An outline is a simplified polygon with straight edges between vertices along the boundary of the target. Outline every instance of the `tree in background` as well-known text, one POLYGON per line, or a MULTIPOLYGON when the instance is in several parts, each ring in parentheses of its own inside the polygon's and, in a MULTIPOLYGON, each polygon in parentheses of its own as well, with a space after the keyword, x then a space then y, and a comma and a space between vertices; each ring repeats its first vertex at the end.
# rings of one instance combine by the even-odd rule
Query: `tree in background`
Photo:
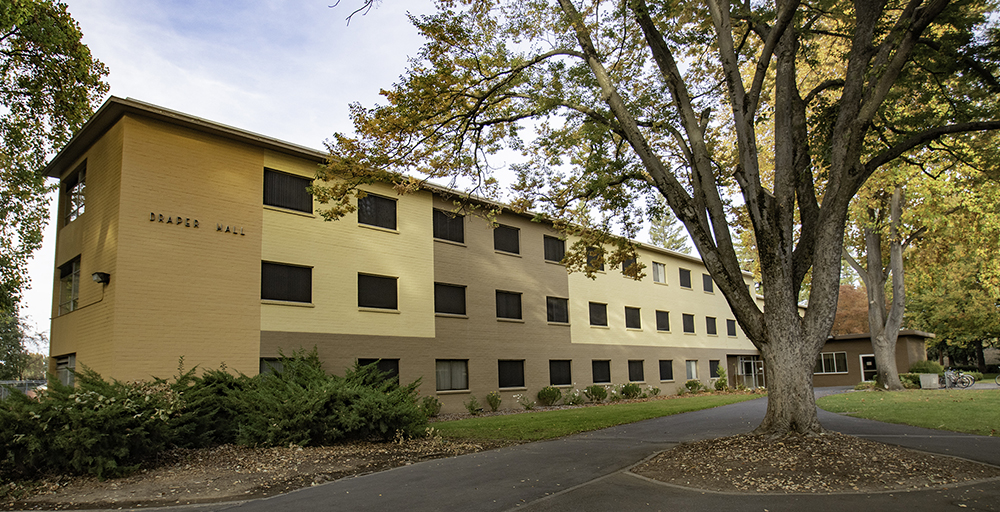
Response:
POLYGON ((89 50, 81 41, 82 34, 63 3, 52 0, 7 0, 0 3, 0 311, 17 320, 16 306, 27 283, 26 263, 42 243, 42 233, 48 219, 48 204, 46 193, 51 190, 40 170, 49 155, 61 147, 90 116, 108 88, 103 78, 108 72, 103 64, 92 58, 89 50))
POLYGON ((685 230, 684 225, 680 223, 670 210, 668 205, 661 199, 659 202, 660 210, 653 215, 649 232, 650 242, 656 246, 684 253, 689 253, 690 249, 687 244, 688 240, 685 230))
MULTIPOLYGON (((812 386, 813 365, 832 328, 839 289, 843 237, 850 200, 876 170, 943 137, 1000 128, 995 96, 988 91, 999 57, 976 34, 988 34, 988 6, 933 0, 804 3, 788 0, 765 4, 710 1, 647 4, 645 0, 526 2, 521 1, 439 1, 437 13, 412 19, 428 41, 399 82, 383 93, 388 104, 371 108, 352 105, 355 135, 336 134, 330 145, 330 158, 313 189, 329 220, 353 212, 360 185, 390 181, 400 193, 419 189, 422 179, 460 179, 472 184, 467 192, 491 195, 498 189, 489 158, 505 148, 523 151, 512 207, 518 211, 533 210, 579 240, 572 246, 578 263, 587 247, 612 245, 607 261, 613 265, 635 256, 634 247, 614 241, 634 237, 648 213, 643 206, 662 195, 686 230, 749 340, 759 349, 766 364, 769 396, 767 413, 757 432, 771 435, 820 432, 812 386), (761 309, 746 286, 730 229, 728 188, 735 183, 758 251, 765 308, 761 309), (926 84, 959 75, 969 84, 960 97, 926 84), (811 275, 807 311, 800 317, 798 299, 807 275, 811 275), (906 115, 886 106, 902 102, 914 105, 906 115), (963 64, 941 70, 928 64, 945 61, 963 64), (956 108, 938 108, 945 100, 956 108)), ((568 257, 570 270, 589 270, 568 257)))
POLYGON ((851 334, 869 333, 868 320, 868 300, 866 292, 862 289, 849 284, 842 284, 840 288, 836 316, 831 332, 832 336, 851 334))

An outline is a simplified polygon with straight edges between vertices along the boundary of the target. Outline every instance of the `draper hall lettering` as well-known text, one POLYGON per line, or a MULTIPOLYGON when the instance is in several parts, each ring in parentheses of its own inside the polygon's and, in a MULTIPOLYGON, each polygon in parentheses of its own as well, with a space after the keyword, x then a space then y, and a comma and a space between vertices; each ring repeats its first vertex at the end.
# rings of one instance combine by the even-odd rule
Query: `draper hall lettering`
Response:
POLYGON ((165 216, 162 214, 151 213, 149 221, 167 224, 174 224, 178 226, 197 228, 199 227, 199 220, 178 216, 165 216))

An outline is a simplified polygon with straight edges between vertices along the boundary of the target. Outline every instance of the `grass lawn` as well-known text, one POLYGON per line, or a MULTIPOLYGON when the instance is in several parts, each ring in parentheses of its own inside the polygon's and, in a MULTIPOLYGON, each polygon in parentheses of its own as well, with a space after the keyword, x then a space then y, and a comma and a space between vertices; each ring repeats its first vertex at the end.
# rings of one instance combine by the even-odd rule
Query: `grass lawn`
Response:
POLYGON ((762 397, 760 394, 722 394, 718 395, 699 395, 631 403, 506 415, 434 423, 430 425, 445 438, 482 439, 495 439, 519 441, 533 441, 547 439, 670 415, 715 407, 762 397))
POLYGON ((996 390, 911 390, 895 392, 868 392, 848 393, 826 396, 817 401, 819 407, 828 411, 864 418, 893 423, 905 424, 922 427, 991 436, 1000 436, 1000 387, 996 390))

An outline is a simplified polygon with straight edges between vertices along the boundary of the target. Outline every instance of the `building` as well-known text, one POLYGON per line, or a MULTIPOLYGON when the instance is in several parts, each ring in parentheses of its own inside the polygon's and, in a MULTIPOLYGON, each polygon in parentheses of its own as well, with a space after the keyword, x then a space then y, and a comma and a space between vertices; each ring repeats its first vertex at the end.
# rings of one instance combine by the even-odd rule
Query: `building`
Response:
POLYGON ((438 396, 447 410, 460 410, 470 393, 480 398, 497 389, 511 405, 513 393, 533 393, 547 385, 582 388, 591 384, 644 383, 670 393, 690 378, 708 383, 722 364, 734 378, 751 383, 763 378, 757 351, 740 330, 729 307, 698 258, 643 245, 638 252, 648 277, 638 282, 609 267, 592 279, 567 271, 559 262, 568 243, 546 225, 504 210, 495 229, 480 217, 448 215, 454 208, 445 190, 432 188, 400 197, 388 187, 371 186, 356 215, 328 223, 316 214, 312 198, 304 191, 327 154, 130 99, 110 98, 45 169, 46 174, 61 180, 51 334, 51 367, 68 380, 70 369, 84 365, 111 379, 130 380, 174 376, 182 356, 186 368, 225 368, 251 375, 275 365, 280 354, 315 347, 329 372, 340 372, 357 362, 379 361, 406 383, 421 378, 420 393, 438 396))
MULTIPOLYGON (((827 340, 817 361, 813 379, 815 387, 836 386, 852 386, 862 381, 873 381, 877 371, 870 333, 833 336, 827 340)), ((926 360, 925 340, 935 335, 915 330, 901 330, 898 335, 896 346, 896 365, 899 372, 905 374, 916 361, 926 360)))

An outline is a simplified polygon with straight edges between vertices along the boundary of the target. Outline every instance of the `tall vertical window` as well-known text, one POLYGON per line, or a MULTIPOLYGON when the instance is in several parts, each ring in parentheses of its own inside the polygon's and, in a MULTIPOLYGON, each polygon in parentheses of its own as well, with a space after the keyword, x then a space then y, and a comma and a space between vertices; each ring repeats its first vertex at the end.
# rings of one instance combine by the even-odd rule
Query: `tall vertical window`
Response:
POLYGON ((263 204, 267 205, 299 211, 312 214, 312 195, 307 191, 307 187, 311 186, 311 180, 307 178, 284 173, 265 168, 264 173, 263 204))
POLYGON ((567 385, 572 385, 571 360, 549 360, 550 372, 550 385, 554 386, 567 385))
POLYGON ((546 297, 547 315, 547 321, 557 323, 568 323, 568 299, 555 297, 546 297))
POLYGON ((595 247, 588 247, 586 251, 587 261, 587 270, 604 271, 605 269, 602 249, 595 247))
POLYGON ((544 243, 544 259, 548 261, 559 262, 565 257, 565 241, 555 237, 544 235, 543 241, 544 243))
POLYGON ((679 269, 679 287, 691 289, 691 271, 687 269, 679 269))
POLYGON ((698 378, 697 367, 697 360, 686 360, 686 376, 687 380, 692 380, 698 378))
POLYGON ((694 316, 690 314, 682 314, 683 332, 686 333, 695 333, 694 316))
POLYGON ((396 201, 392 199, 370 194, 368 194, 363 197, 358 199, 358 223, 363 224, 380 227, 387 229, 395 230, 397 226, 396 213, 396 201))
POLYGON ((631 382, 644 382, 644 375, 643 360, 628 360, 629 380, 631 382))
POLYGON ((521 300, 521 293, 496 290, 496 310, 498 318, 515 319, 522 319, 521 300))
POLYGON ((659 360, 659 365, 660 381, 666 381, 673 380, 672 360, 659 360))
POLYGON ((524 360, 498 360, 498 387, 503 388, 519 388, 524 387, 525 383, 524 376, 524 360))
POLYGON ((666 276, 665 265, 661 263, 654 262, 652 265, 653 281, 657 283, 666 283, 666 276))
POLYGON ((720 360, 710 360, 709 362, 710 378, 718 378, 719 374, 720 360))
POLYGON ((439 283, 435 283, 435 296, 434 300, 436 313, 462 315, 466 315, 466 287, 463 286, 439 283))
POLYGON ((640 308, 629 307, 625 307, 625 316, 626 328, 633 329, 641 329, 641 321, 640 308))
POLYGON ((80 259, 79 256, 59 267, 60 273, 60 291, 59 314, 61 315, 76 310, 78 306, 80 275, 80 259))
POLYGON ((394 310, 398 309, 397 281, 397 277, 382 276, 363 274, 358 273, 358 307, 394 310))
POLYGON ((599 303, 589 302, 589 309, 590 325, 595 326, 608 326, 607 315, 607 304, 599 303))
POLYGON ((707 274, 703 274, 703 288, 705 292, 714 293, 714 284, 711 275, 707 274))
POLYGON ((665 311, 656 311, 656 329, 659 331, 670 331, 669 312, 665 311))
POLYGON ((459 390, 464 390, 468 389, 468 385, 467 360, 436 360, 436 388, 438 391, 459 390))
POLYGON ((74 384, 74 374, 76 363, 76 353, 73 353, 55 357, 56 367, 56 375, 62 384, 69 386, 74 384))
POLYGON ((494 230, 494 246, 495 250, 510 253, 519 254, 519 229, 515 227, 499 224, 494 230))
POLYGON ((311 302, 311 267, 299 266, 268 262, 261 262, 261 299, 308 303, 311 302))
POLYGON ((64 194, 67 199, 66 224, 74 220, 84 213, 85 209, 86 168, 84 164, 80 169, 76 171, 64 181, 64 194))
POLYGON ((706 317, 706 331, 708 335, 717 335, 717 319, 713 317, 706 317))
POLYGON ((433 209, 433 237, 438 239, 447 240, 459 243, 464 243, 464 216, 438 209, 433 209))
POLYGON ((592 363, 592 367, 593 383, 611 383, 610 360, 594 360, 592 363))
POLYGON ((733 319, 727 319, 727 336, 733 337, 737 336, 736 321, 733 319))

